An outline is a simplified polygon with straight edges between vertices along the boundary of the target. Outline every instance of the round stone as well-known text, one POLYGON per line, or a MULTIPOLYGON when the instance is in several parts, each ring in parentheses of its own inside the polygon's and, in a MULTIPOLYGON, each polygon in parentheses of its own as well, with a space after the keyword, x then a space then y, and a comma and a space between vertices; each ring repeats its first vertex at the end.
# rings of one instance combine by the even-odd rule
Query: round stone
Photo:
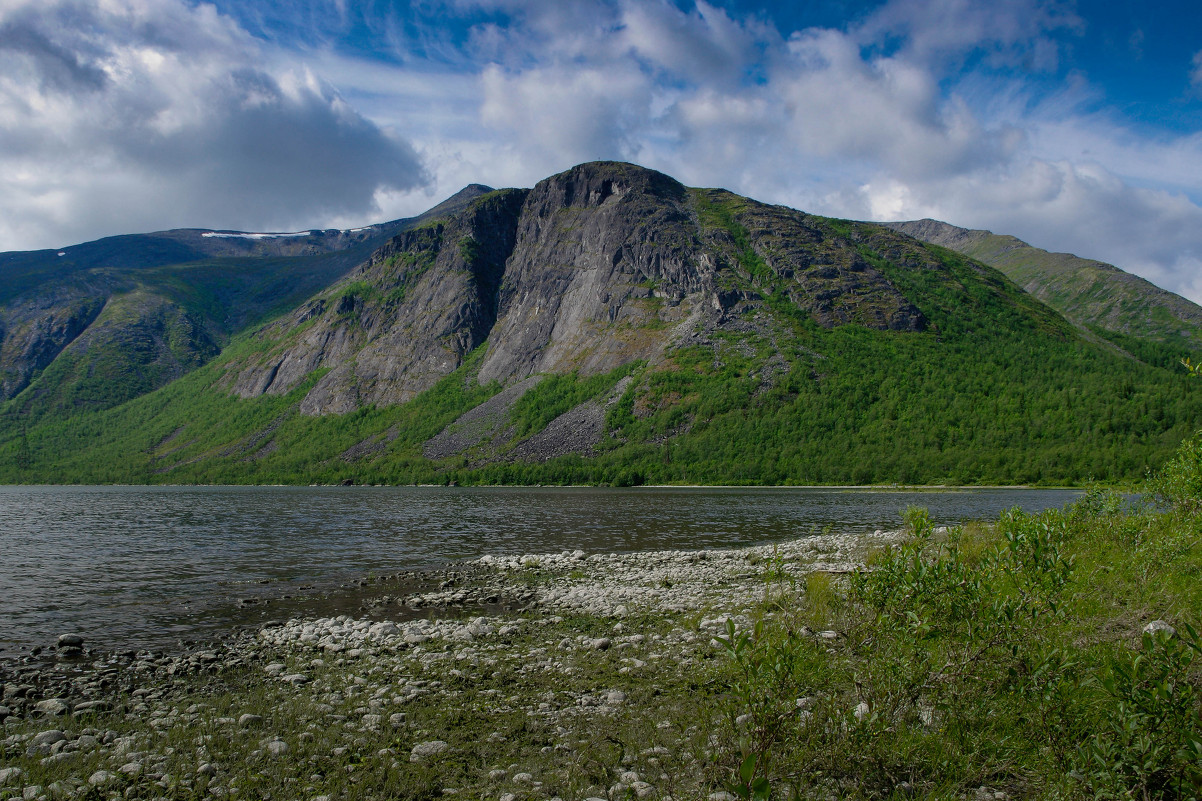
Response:
POLYGON ((61 699, 46 699, 35 704, 34 707, 36 711, 48 716, 59 716, 67 714, 71 711, 71 707, 61 699))
POLYGON ((435 740, 420 743, 414 746, 411 751, 411 761, 418 762, 426 758, 437 755, 448 748, 448 744, 445 741, 435 740))

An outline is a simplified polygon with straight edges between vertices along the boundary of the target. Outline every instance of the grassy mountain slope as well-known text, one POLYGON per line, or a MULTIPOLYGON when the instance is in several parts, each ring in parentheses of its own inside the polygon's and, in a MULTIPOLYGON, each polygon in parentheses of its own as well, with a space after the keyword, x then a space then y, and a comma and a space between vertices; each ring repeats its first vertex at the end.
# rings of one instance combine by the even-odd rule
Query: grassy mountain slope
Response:
MULTIPOLYGON (((238 330, 288 311, 365 260, 395 233, 423 223, 425 216, 349 231, 311 231, 301 235, 275 236, 183 229, 152 234, 112 237, 59 250, 0 254, 0 400, 12 399, 8 411, 33 419, 43 415, 112 407, 168 383, 213 358, 238 330)), ((488 188, 473 185, 431 211, 435 215, 453 212, 488 188)))
MULTIPOLYGON (((243 333, 207 364, 160 388, 114 408, 26 420, 10 413, 0 431, 0 481, 164 482, 759 483, 1062 483, 1137 480, 1202 423, 1202 399, 1184 374, 1141 362, 1101 346, 996 270, 941 247, 921 244, 881 226, 815 217, 712 190, 685 190, 626 165, 590 165, 543 182, 522 199, 520 215, 489 195, 401 237, 355 273, 271 325, 243 333), (380 321, 422 298, 454 298, 447 328, 413 329, 409 336, 462 348, 460 357, 405 402, 364 401, 362 357, 396 325, 380 321), (274 376, 288 349, 318 330, 321 343, 348 342, 338 359, 313 363, 279 391, 236 394, 234 378, 256 364, 274 376), (501 235, 514 237, 487 336, 457 340, 483 319, 497 257, 480 255, 501 235), (360 399, 343 413, 318 413, 311 395, 318 397, 360 399)), ((398 380, 427 361, 404 357, 398 380)))
POLYGON ((999 269, 1018 284, 1080 326, 1101 335, 1145 361, 1166 365, 1175 363, 1182 357, 1202 350, 1202 307, 1111 265, 1063 253, 1052 253, 1032 246, 1016 238, 987 231, 963 229, 933 219, 883 224, 931 243, 944 246, 999 269))

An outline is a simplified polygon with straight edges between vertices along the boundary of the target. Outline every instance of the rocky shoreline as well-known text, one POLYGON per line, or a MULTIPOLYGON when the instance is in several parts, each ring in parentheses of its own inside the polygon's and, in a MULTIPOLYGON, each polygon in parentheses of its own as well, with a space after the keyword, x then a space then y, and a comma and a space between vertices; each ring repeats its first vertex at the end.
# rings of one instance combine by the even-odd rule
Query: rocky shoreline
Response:
POLYGON ((456 794, 471 799, 722 798, 725 700, 715 680, 723 661, 713 639, 731 620, 746 626, 772 587, 813 571, 844 573, 859 565, 867 548, 893 540, 898 534, 877 531, 875 535, 824 535, 771 545, 727 550, 489 556, 440 571, 435 589, 403 596, 380 595, 369 602, 371 615, 292 619, 184 653, 86 654, 76 639, 60 641, 59 660, 2 663, 0 798, 433 798, 456 794), (435 617, 414 617, 423 610, 439 610, 435 617))

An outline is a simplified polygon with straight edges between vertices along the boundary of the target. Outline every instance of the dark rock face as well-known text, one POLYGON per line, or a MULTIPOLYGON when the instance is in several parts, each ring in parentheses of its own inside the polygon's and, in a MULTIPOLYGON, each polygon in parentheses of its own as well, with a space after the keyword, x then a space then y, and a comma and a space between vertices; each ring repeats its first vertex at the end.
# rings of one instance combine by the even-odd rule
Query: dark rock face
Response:
MULTIPOLYGON (((824 328, 851 323, 882 330, 919 331, 926 329, 926 321, 920 311, 856 250, 855 245, 833 231, 818 218, 784 207, 747 204, 735 220, 746 229, 749 246, 773 273, 771 281, 794 306, 807 312, 824 328)), ((928 268, 934 264, 925 251, 898 243, 873 242, 874 246, 890 250, 891 261, 916 269, 928 268)))
MULTIPOLYGON (((668 176, 626 163, 588 163, 542 181, 533 190, 507 190, 480 197, 461 210, 397 237, 337 286, 309 302, 262 335, 278 343, 264 357, 237 365, 230 384, 241 397, 289 392, 315 370, 329 368, 300 404, 306 414, 345 413, 366 404, 403 403, 457 368, 472 349, 486 345, 476 380, 510 385, 537 374, 579 371, 582 375, 603 373, 635 360, 662 363, 675 345, 705 341, 710 332, 768 327, 770 300, 788 303, 826 327, 851 323, 882 329, 919 331, 927 326, 922 314, 827 221, 792 210, 759 204, 720 190, 690 190, 668 176)), ((897 256, 921 269, 933 263, 922 248, 887 231, 897 242, 897 256)))
POLYGON ((34 374, 47 366, 92 323, 104 306, 104 300, 70 288, 62 288, 28 298, 0 310, 0 400, 10 399, 27 387, 34 374))
POLYGON ((917 308, 848 245, 821 228, 813 217, 790 209, 763 205, 717 190, 689 190, 667 176, 627 164, 585 164, 538 184, 527 199, 501 291, 499 316, 479 378, 507 383, 535 373, 578 370, 585 374, 604 372, 636 359, 660 362, 668 348, 697 333, 741 325, 733 319, 736 307, 763 310, 766 295, 777 293, 827 327, 849 323, 892 330, 923 330, 927 322, 917 308))
POLYGON ((498 318, 479 377, 483 383, 494 379, 506 383, 535 373, 579 370, 584 374, 604 372, 634 359, 659 360, 673 336, 662 326, 679 324, 695 310, 702 293, 712 285, 713 272, 703 259, 687 189, 669 177, 630 164, 586 164, 537 184, 526 200, 500 294, 498 318))
POLYGON ((287 319, 271 327, 264 335, 279 338, 283 346, 238 371, 232 389, 242 397, 289 392, 314 370, 330 369, 302 400, 301 410, 307 414, 343 413, 365 404, 402 404, 457 368, 465 355, 484 341, 496 320, 496 296, 513 239, 524 191, 509 190, 484 197, 464 212, 399 235, 335 287, 297 310, 287 319))

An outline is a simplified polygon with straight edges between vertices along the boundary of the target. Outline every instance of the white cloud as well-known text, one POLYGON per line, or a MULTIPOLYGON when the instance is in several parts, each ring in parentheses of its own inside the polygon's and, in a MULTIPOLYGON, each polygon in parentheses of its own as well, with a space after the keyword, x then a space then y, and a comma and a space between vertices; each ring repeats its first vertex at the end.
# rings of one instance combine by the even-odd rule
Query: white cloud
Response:
POLYGON ((1066 4, 1044 0, 995 0, 986 4, 975 0, 892 0, 867 19, 853 34, 858 41, 870 45, 886 41, 901 40, 900 51, 908 60, 933 66, 945 61, 957 61, 971 52, 982 52, 995 64, 1003 64, 1038 71, 1055 71, 1059 62, 1059 49, 1048 33, 1060 29, 1081 29, 1084 23, 1066 4))
POLYGON ((600 158, 638 159, 639 141, 637 134, 647 121, 651 90, 641 72, 633 68, 582 69, 566 74, 557 68, 527 70, 516 74, 489 66, 482 76, 484 98, 480 118, 489 129, 507 132, 518 149, 549 169, 564 168, 579 161, 600 158))
POLYGON ((0 241, 6 249, 64 244, 101 235, 184 225, 268 229, 314 226, 340 214, 372 215, 378 187, 416 187, 424 178, 413 147, 357 113, 328 85, 300 64, 268 66, 259 45, 211 6, 188 6, 178 0, 107 0, 103 4, 62 0, 58 2, 7 4, 0 14, 0 241))
POLYGON ((617 36, 618 47, 625 47, 640 59, 675 76, 682 76, 695 83, 735 88, 748 65, 756 60, 759 43, 773 32, 760 26, 744 24, 734 20, 724 11, 704 2, 699 2, 694 13, 684 13, 665 3, 640 3, 622 2, 620 29, 617 36))

